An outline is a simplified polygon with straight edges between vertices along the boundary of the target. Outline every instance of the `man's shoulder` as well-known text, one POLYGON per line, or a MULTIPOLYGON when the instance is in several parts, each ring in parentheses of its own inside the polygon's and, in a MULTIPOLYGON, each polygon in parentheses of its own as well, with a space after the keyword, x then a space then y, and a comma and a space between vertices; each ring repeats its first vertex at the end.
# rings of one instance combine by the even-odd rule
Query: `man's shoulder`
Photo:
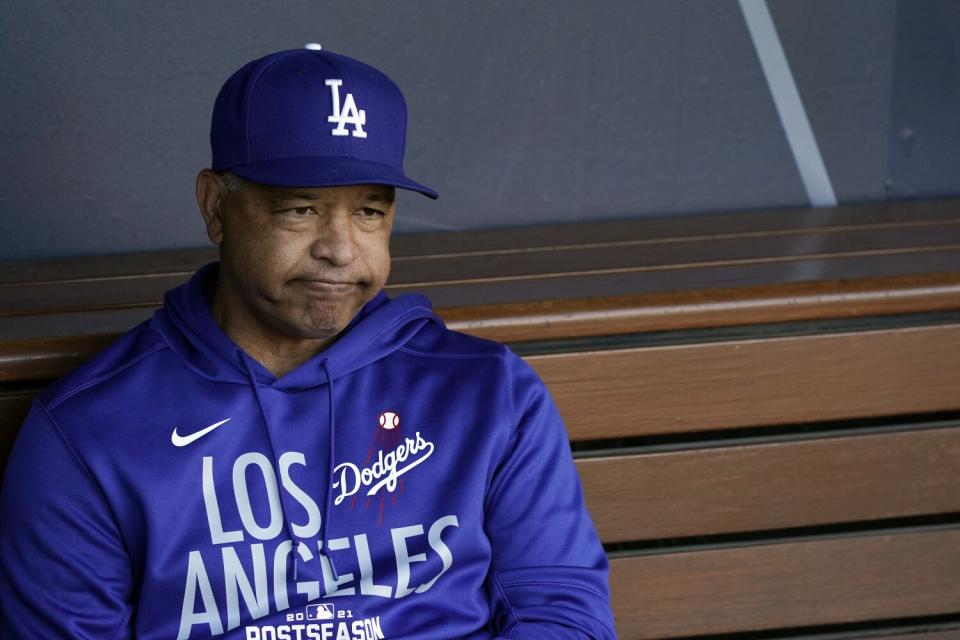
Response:
POLYGON ((400 349, 402 352, 429 357, 453 359, 487 359, 504 361, 516 357, 506 345, 495 341, 478 337, 448 328, 438 323, 430 323, 400 349))
POLYGON ((542 392, 545 388, 543 382, 530 364, 505 344, 447 328, 438 323, 430 325, 419 332, 399 350, 405 354, 432 359, 431 365, 438 371, 445 370, 450 374, 459 376, 465 382, 494 376, 516 391, 527 389, 542 392))
POLYGON ((38 400, 50 411, 69 401, 71 404, 99 394, 108 384, 155 353, 166 348, 166 344, 160 335, 150 327, 150 321, 145 321, 119 336, 115 341, 43 390, 38 396, 38 400))

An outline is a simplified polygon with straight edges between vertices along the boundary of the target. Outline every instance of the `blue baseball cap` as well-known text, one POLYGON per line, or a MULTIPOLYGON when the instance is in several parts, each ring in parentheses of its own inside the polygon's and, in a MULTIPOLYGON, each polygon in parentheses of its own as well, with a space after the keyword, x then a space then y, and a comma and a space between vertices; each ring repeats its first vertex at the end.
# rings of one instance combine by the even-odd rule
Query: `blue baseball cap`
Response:
POLYGON ((249 62, 229 78, 220 90, 214 105, 211 128, 212 170, 231 171, 242 178, 265 185, 282 186, 318 187, 363 184, 384 184, 416 191, 435 199, 437 192, 405 176, 403 166, 407 119, 406 104, 397 85, 380 71, 355 59, 323 50, 316 44, 303 49, 285 50, 249 62))

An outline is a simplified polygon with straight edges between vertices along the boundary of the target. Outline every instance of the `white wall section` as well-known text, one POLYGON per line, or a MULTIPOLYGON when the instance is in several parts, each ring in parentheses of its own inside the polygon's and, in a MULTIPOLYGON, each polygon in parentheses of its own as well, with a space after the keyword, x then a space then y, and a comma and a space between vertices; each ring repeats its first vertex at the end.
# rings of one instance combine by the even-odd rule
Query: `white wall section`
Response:
POLYGON ((817 207, 836 207, 837 200, 827 171, 768 7, 765 0, 738 0, 783 127, 811 205, 817 207))

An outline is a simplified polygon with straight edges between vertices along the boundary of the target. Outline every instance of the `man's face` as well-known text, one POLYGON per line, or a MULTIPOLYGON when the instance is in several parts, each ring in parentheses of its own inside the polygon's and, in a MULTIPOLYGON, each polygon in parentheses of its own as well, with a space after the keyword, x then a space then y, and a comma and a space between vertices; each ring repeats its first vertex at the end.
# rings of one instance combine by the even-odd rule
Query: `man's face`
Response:
MULTIPOLYGON (((240 311, 258 332, 297 339, 325 339, 336 335, 348 324, 363 304, 370 300, 386 283, 390 268, 389 241, 394 215, 394 188, 381 185, 366 185, 319 188, 282 188, 245 183, 236 191, 220 191, 218 211, 212 218, 205 214, 209 236, 220 245, 222 296, 230 298, 231 314, 240 311)), ((208 180, 220 179, 210 174, 208 180)))

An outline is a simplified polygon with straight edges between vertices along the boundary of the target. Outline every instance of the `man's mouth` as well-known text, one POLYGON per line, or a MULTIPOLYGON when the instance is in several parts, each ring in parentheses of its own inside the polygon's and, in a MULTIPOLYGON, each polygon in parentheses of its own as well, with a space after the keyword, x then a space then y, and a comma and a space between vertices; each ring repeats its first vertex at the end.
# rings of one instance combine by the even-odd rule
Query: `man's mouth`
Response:
POLYGON ((358 286, 356 282, 352 281, 332 279, 300 279, 295 281, 308 291, 322 293, 329 293, 346 292, 351 290, 358 286))

